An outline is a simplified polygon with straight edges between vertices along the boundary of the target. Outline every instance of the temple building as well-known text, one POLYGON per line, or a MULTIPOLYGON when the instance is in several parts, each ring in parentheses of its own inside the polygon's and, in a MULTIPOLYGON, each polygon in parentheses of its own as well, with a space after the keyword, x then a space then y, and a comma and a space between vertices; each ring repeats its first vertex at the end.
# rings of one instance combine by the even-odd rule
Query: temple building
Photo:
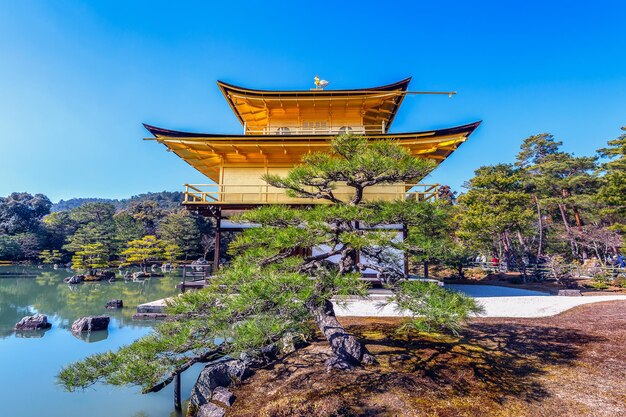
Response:
MULTIPOLYGON (((316 78, 316 88, 296 91, 272 91, 243 88, 218 81, 219 88, 242 126, 241 134, 198 133, 170 130, 143 124, 156 140, 206 176, 209 184, 185 184, 184 204, 187 208, 215 218, 217 230, 214 265, 218 265, 220 258, 219 236, 222 232, 241 230, 241 225, 234 224, 227 219, 234 213, 265 204, 288 204, 292 205, 329 204, 325 201, 288 197, 284 190, 269 186, 261 178, 263 174, 285 174, 301 161, 303 154, 330 150, 329 141, 340 133, 349 132, 365 136, 372 141, 392 138, 416 157, 432 159, 438 163, 444 160, 464 142, 481 122, 437 130, 400 133, 391 133, 390 129, 397 112, 405 97, 410 94, 430 94, 408 91, 410 78, 391 84, 372 88, 341 90, 323 89, 326 83, 316 78)), ((364 198, 377 199, 409 199, 432 200, 437 198, 438 184, 392 184, 370 188, 364 198)), ((350 197, 347 186, 344 192, 339 184, 334 195, 342 199, 350 197)))

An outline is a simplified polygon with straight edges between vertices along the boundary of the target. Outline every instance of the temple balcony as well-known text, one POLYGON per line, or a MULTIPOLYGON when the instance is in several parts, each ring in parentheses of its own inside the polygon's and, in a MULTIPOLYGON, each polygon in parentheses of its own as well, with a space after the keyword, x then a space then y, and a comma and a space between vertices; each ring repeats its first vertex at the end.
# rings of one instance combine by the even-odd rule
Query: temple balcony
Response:
MULTIPOLYGON (((287 196, 285 190, 266 185, 250 184, 235 184, 231 185, 221 184, 185 184, 184 199, 183 204, 190 207, 212 205, 251 205, 274 204, 328 204, 328 200, 304 198, 293 198, 287 196)), ((437 201, 439 184, 414 184, 394 183, 369 187, 364 194, 364 200, 378 200, 391 201, 396 200, 437 201)), ((353 194, 353 188, 339 185, 333 192, 336 197, 346 202, 350 200, 353 194)))
POLYGON ((361 135, 378 133, 385 134, 385 126, 384 122, 378 125, 337 125, 329 126, 324 122, 321 123, 312 123, 304 125, 299 125, 287 124, 275 126, 256 127, 244 126, 244 134, 249 135, 303 135, 337 135, 345 133, 349 133, 357 135, 361 135))

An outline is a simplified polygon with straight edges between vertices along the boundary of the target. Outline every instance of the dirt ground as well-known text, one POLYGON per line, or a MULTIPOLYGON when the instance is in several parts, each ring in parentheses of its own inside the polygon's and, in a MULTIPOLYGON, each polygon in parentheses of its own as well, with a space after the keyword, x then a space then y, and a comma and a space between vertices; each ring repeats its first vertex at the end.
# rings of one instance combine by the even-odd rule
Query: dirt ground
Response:
POLYGON ((444 336, 432 337, 422 335, 400 336, 395 330, 402 319, 394 318, 375 319, 341 318, 342 322, 365 340, 368 348, 378 358, 378 365, 349 372, 326 372, 322 362, 329 356, 325 341, 318 340, 266 369, 261 370, 233 391, 238 398, 227 416, 511 416, 626 416, 626 302, 616 301, 582 306, 554 317, 534 319, 507 319, 485 318, 472 320, 459 337, 444 336))

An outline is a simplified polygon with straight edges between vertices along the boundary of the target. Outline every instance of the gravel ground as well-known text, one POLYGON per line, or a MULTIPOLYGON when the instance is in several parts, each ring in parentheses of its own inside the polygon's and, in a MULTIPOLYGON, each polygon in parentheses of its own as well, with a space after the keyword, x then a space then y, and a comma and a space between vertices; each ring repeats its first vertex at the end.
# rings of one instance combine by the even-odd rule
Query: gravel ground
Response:
MULTIPOLYGON (((602 296, 581 296, 577 297, 555 296, 527 296, 505 297, 476 297, 477 301, 485 308, 485 314, 480 317, 511 317, 526 318, 549 317, 563 312, 577 306, 605 301, 626 300, 626 295, 604 295, 602 296)), ((369 317, 400 317, 408 315, 398 310, 394 304, 386 304, 387 294, 376 294, 367 299, 351 300, 341 303, 335 303, 335 311, 338 316, 369 317)))

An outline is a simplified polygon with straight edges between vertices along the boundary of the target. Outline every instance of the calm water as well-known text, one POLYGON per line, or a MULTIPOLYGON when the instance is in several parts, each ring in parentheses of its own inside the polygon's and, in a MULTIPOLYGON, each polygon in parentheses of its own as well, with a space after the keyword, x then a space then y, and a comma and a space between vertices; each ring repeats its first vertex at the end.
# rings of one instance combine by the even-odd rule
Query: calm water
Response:
MULTIPOLYGON (((141 282, 87 283, 71 286, 62 282, 63 278, 73 274, 69 271, 20 267, 0 267, 0 382, 0 416, 12 417, 49 416, 69 417, 78 416, 101 417, 119 416, 150 417, 176 416, 173 407, 173 386, 168 387, 160 392, 142 395, 136 387, 122 388, 98 385, 85 391, 68 393, 56 384, 56 374, 63 365, 76 361, 90 354, 110 350, 128 344, 151 331, 152 323, 132 320, 136 305, 175 294, 175 285, 181 278, 173 275, 162 278, 154 278, 141 282), (111 318, 108 332, 94 332, 89 339, 76 338, 69 330, 73 321, 82 316, 108 314, 111 318), (50 330, 27 337, 15 334, 11 328, 23 317, 37 312, 46 314, 53 326, 50 330), (108 311, 103 308, 108 299, 122 299, 125 307, 122 311, 108 311)), ((202 366, 198 365, 185 373, 182 382, 182 392, 185 400, 202 366)))

